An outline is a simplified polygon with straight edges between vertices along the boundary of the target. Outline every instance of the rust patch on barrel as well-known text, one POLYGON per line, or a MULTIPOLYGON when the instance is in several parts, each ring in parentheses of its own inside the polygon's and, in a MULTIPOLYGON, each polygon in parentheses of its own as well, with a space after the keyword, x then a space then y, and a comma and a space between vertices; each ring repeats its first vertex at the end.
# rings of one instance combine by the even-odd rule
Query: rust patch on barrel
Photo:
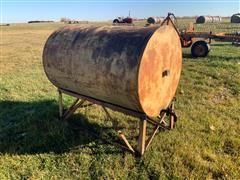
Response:
POLYGON ((178 36, 174 29, 168 26, 164 26, 162 29, 158 29, 152 36, 147 45, 144 51, 141 61, 139 72, 138 84, 139 88, 138 90, 140 102, 143 110, 148 116, 154 117, 158 115, 162 109, 165 109, 170 103, 175 93, 178 83, 180 77, 182 57, 180 45, 180 41, 178 36), (168 72, 167 74, 163 76, 163 72, 168 72))

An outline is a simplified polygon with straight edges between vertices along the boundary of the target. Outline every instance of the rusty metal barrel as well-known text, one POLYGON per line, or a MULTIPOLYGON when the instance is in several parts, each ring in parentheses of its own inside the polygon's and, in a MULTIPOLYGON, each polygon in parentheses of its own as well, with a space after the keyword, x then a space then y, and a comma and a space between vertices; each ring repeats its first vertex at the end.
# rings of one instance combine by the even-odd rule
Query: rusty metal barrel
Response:
POLYGON ((179 37, 174 28, 170 26, 154 27, 119 27, 115 26, 103 27, 72 27, 67 27, 61 28, 50 35, 45 45, 43 53, 43 63, 45 72, 48 78, 56 87, 112 104, 121 107, 146 114, 147 116, 154 117, 158 116, 161 110, 167 108, 174 96, 180 77, 182 62, 182 52, 179 37))

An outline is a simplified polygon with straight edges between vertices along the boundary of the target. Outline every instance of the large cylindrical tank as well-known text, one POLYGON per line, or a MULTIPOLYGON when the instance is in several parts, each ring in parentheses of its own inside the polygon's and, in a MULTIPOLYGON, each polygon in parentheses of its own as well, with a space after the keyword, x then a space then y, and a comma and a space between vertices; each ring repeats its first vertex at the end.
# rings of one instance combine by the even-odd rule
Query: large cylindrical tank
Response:
POLYGON ((147 23, 150 24, 160 24, 164 19, 165 18, 159 17, 150 17, 147 19, 147 23))
POLYGON ((71 91, 76 93, 106 102, 140 112, 142 112, 151 117, 157 116, 161 110, 167 107, 171 101, 177 88, 180 76, 182 61, 182 53, 180 41, 178 34, 172 26, 152 27, 91 27, 87 28, 79 27, 65 27, 58 30, 49 37, 45 45, 43 53, 43 63, 46 74, 49 79, 56 87, 71 91))
POLYGON ((235 14, 231 16, 231 23, 240 23, 240 14, 235 14))

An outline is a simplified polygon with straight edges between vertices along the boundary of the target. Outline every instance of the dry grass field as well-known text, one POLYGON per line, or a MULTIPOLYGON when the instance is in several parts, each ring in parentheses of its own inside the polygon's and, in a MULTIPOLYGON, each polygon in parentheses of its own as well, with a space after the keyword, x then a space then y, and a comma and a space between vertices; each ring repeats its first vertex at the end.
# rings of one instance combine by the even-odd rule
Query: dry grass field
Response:
MULTIPOLYGON (((102 108, 96 105, 80 110, 66 122, 58 120, 58 100, 56 88, 49 82, 45 75, 42 64, 42 54, 43 46, 48 36, 55 30, 64 24, 52 23, 50 24, 14 24, 7 27, 1 27, 2 37, 0 44, 1 49, 0 64, 0 179, 130 179, 240 179, 240 47, 235 47, 228 43, 214 42, 209 57, 205 58, 191 59, 189 48, 183 50, 183 66, 181 78, 177 93, 176 111, 178 115, 178 121, 174 130, 170 131, 160 131, 147 151, 142 158, 135 157, 130 153, 105 142, 104 138, 116 142, 118 138, 113 127, 113 122, 107 119, 102 108)), ((134 134, 134 130, 138 127, 137 119, 117 112, 110 111, 119 127, 123 127, 125 135, 134 134)), ((230 31, 234 28, 240 28, 240 26, 225 23, 218 27, 230 31)), ((65 105, 69 104, 73 100, 66 96, 65 105)), ((107 23, 94 23, 94 25, 101 25, 107 23)), ((135 137, 131 139, 132 143, 135 137)))

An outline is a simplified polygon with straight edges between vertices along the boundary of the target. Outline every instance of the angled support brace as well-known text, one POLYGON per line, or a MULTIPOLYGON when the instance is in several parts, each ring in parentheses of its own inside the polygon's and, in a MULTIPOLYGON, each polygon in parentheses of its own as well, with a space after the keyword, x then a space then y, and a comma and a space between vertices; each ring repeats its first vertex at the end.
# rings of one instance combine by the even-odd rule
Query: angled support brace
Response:
POLYGON ((126 138, 124 134, 120 131, 118 132, 120 137, 124 142, 128 149, 133 153, 135 153, 135 151, 126 138))
POLYGON ((150 137, 147 139, 146 144, 145 150, 147 150, 149 146, 156 134, 158 130, 161 126, 162 121, 163 121, 166 116, 166 113, 164 113, 160 119, 159 122, 155 127, 150 137))
POLYGON ((77 99, 68 110, 64 113, 63 118, 64 120, 70 117, 77 109, 81 107, 86 100, 84 99, 81 100, 77 99))
POLYGON ((107 116, 110 120, 114 121, 114 120, 111 116, 107 109, 105 108, 107 107, 102 106, 103 109, 107 116))
POLYGON ((64 111, 63 105, 63 101, 62 92, 59 90, 58 89, 59 95, 59 115, 60 119, 63 119, 64 120, 70 117, 77 109, 81 107, 86 100, 85 98, 84 100, 84 98, 80 100, 78 97, 68 109, 64 111))

